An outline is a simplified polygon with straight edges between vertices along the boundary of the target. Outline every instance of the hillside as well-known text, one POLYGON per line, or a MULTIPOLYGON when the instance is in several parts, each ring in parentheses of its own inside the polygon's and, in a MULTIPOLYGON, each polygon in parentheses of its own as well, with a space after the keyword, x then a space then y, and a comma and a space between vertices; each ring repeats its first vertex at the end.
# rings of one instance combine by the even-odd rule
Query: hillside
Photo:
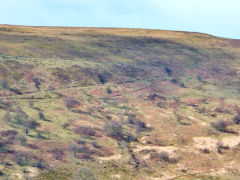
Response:
POLYGON ((0 25, 0 179, 35 179, 39 180, 96 179, 102 180, 111 179, 139 180, 178 179, 182 180, 199 179, 240 179, 240 40, 225 39, 198 33, 135 29, 79 28, 47 27, 32 27, 0 25))

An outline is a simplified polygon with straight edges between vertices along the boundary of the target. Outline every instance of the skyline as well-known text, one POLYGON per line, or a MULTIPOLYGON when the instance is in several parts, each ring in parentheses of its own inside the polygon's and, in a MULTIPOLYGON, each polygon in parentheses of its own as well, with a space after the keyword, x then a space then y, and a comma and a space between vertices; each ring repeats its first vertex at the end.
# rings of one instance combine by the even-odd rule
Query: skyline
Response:
POLYGON ((238 8, 240 4, 239 0, 193 0, 195 1, 187 0, 120 0, 115 2, 110 0, 88 0, 87 2, 82 0, 23 0, 20 2, 16 0, 10 0, 0 3, 2 10, 0 13, 0 24, 22 25, 35 26, 62 26, 85 27, 99 27, 134 28, 156 29, 197 32, 205 33, 222 37, 240 39, 240 24, 237 23, 240 16, 240 12, 238 8))

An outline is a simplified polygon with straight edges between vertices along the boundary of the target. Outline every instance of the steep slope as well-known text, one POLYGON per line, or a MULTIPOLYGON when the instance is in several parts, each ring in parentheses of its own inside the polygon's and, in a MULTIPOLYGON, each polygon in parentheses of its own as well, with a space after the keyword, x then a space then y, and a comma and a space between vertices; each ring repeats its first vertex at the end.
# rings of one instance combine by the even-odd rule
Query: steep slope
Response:
POLYGON ((40 27, 31 27, 0 25, 0 123, 0 175, 5 178, 8 176, 14 179, 34 178, 39 179, 78 179, 84 176, 88 179, 192 179, 196 178, 211 179, 235 179, 240 178, 239 160, 240 150, 239 126, 240 122, 240 41, 220 38, 204 34, 153 30, 131 29, 81 28, 40 27))

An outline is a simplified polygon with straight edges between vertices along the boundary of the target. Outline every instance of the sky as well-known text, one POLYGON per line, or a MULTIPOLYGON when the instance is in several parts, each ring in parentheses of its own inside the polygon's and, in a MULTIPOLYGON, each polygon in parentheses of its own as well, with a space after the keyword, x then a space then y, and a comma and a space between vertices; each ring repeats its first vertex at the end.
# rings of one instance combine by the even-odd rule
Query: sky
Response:
POLYGON ((68 26, 91 27, 111 27, 134 28, 160 29, 169 30, 189 31, 206 33, 222 37, 240 39, 240 0, 0 0, 0 5, 1 9, 0 14, 0 24, 26 25, 43 26, 68 26))

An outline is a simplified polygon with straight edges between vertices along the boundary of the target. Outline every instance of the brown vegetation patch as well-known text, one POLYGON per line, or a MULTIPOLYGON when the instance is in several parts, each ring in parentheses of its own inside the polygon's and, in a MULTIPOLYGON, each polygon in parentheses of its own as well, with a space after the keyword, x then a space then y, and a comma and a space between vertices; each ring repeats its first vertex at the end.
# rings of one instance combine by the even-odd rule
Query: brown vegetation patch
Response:
POLYGON ((101 130, 97 128, 85 127, 78 127, 74 129, 74 133, 79 134, 83 136, 88 136, 86 137, 90 136, 99 137, 103 136, 101 134, 101 130))
POLYGON ((230 45, 234 47, 235 48, 240 48, 240 40, 230 40, 230 45))

